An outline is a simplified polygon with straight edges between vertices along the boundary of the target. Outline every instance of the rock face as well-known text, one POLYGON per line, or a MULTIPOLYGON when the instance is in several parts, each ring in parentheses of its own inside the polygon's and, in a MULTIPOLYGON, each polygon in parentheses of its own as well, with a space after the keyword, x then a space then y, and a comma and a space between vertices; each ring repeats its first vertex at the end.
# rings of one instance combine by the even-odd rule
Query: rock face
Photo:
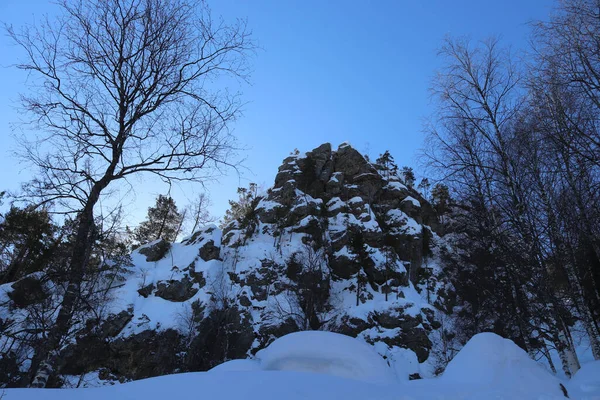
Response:
POLYGON ((158 261, 164 257, 170 249, 171 245, 163 239, 162 239, 152 244, 146 245, 138 250, 139 253, 146 256, 146 261, 150 262, 154 262, 158 261))
POLYGON ((198 292, 198 288, 195 288, 193 282, 188 278, 186 277, 181 280, 161 281, 157 283, 157 288, 155 294, 156 296, 166 300, 178 302, 186 301, 194 296, 198 292))
MULTIPOLYGON (((167 373, 209 369, 226 360, 254 355, 279 337, 300 330, 322 330, 343 333, 370 344, 392 365, 407 351, 420 362, 427 361, 432 346, 430 335, 439 325, 428 302, 431 282, 425 281, 435 260, 426 260, 423 254, 432 254, 427 246, 436 241, 437 218, 428 202, 391 171, 368 161, 347 143, 334 150, 330 144, 324 144, 307 153, 291 155, 283 161, 272 188, 254 198, 247 214, 228 224, 222 231, 213 226, 203 228, 179 243, 156 242, 132 252, 134 267, 110 295, 112 313, 81 335, 65 350, 62 374, 73 375, 94 371, 120 380, 135 379, 167 373)), ((11 295, 16 306, 38 301, 43 290, 25 290, 30 296, 19 294, 18 286, 37 287, 34 281, 17 283, 11 295)), ((418 367, 409 374, 417 377, 418 367)))
POLYGON ((388 349, 391 355, 396 347, 413 350, 420 362, 427 360, 432 344, 428 335, 439 326, 430 306, 413 300, 422 298, 409 285, 409 280, 418 290, 423 283, 424 254, 429 254, 431 240, 424 240, 424 236, 436 237, 437 219, 430 204, 415 190, 405 185, 399 177, 382 167, 368 161, 355 149, 345 144, 333 151, 330 144, 324 144, 305 154, 293 155, 285 159, 276 176, 274 186, 254 201, 254 207, 245 219, 233 222, 224 229, 220 255, 236 260, 236 268, 229 272, 229 279, 241 292, 238 298, 240 305, 254 311, 259 347, 290 331, 306 329, 324 329, 344 333, 388 349), (316 269, 322 274, 310 279, 290 274, 290 265, 295 258, 301 266, 295 266, 305 274, 316 269), (305 294, 319 284, 327 288, 314 306, 316 299, 305 294), (272 246, 268 249, 262 244, 272 240, 272 246), (296 310, 286 308, 282 303, 296 310))
POLYGON ((219 259, 220 250, 216 245, 215 247, 214 241, 211 240, 207 242, 200 248, 199 253, 200 256, 204 261, 217 260, 219 259))

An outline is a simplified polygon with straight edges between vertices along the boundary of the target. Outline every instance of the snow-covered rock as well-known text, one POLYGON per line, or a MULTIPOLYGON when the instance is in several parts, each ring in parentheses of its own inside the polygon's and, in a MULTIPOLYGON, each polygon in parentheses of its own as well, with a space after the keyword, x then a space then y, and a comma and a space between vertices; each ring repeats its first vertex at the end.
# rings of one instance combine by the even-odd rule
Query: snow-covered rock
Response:
POLYGON ((549 374, 544 368, 529 357, 526 352, 510 340, 489 332, 478 334, 471 338, 447 366, 441 380, 445 382, 469 385, 484 386, 488 388, 508 388, 523 393, 535 393, 542 388, 558 396, 563 395, 560 386, 561 382, 555 377, 549 374))
POLYGON ((372 347, 356 339, 336 333, 320 331, 305 331, 290 334, 277 339, 266 348, 258 352, 257 356, 264 370, 310 372, 318 373, 374 383, 391 383, 397 381, 394 373, 380 355, 376 353, 372 347))

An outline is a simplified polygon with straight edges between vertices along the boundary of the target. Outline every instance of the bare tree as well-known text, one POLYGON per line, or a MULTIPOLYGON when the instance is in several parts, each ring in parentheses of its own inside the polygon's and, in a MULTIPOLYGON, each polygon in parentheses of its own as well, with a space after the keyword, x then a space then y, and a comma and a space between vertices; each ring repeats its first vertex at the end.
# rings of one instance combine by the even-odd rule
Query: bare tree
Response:
POLYGON ((198 195, 189 205, 186 214, 189 215, 189 221, 192 226, 188 233, 193 234, 196 230, 204 225, 215 222, 217 218, 211 215, 208 209, 212 204, 211 200, 207 194, 203 192, 198 195))
POLYGON ((42 133, 35 139, 22 144, 24 158, 38 168, 38 176, 24 187, 26 195, 37 197, 41 204, 54 201, 79 214, 73 254, 68 268, 69 282, 55 323, 32 365, 35 375, 32 386, 44 387, 56 364, 62 337, 68 331, 93 237, 94 209, 100 198, 106 195, 116 182, 144 173, 153 174, 168 182, 182 180, 202 182, 216 170, 233 164, 232 153, 236 147, 227 126, 240 115, 239 97, 220 89, 218 78, 225 76, 245 78, 248 72, 247 59, 254 46, 243 20, 230 25, 212 19, 209 10, 201 1, 187 0, 59 0, 58 4, 64 13, 55 20, 17 30, 7 27, 8 35, 25 50, 26 60, 17 66, 31 75, 32 92, 22 97, 23 107, 30 115, 33 128, 42 133))
POLYGON ((467 208, 466 230, 480 229, 480 238, 489 241, 488 249, 493 249, 500 268, 488 269, 482 260, 477 261, 477 277, 507 283, 502 294, 498 284, 496 291, 506 305, 514 310, 515 335, 533 358, 545 340, 551 341, 559 352, 565 372, 568 376, 579 368, 574 347, 570 341, 569 325, 565 321, 569 319, 568 302, 553 279, 560 264, 548 257, 548 250, 555 244, 548 241, 541 220, 548 217, 538 208, 540 192, 531 189, 538 187, 535 178, 544 178, 539 173, 539 155, 533 152, 539 145, 528 146, 534 138, 526 122, 529 99, 522 73, 508 51, 500 46, 498 40, 492 39, 475 46, 465 40, 448 39, 440 53, 447 62, 434 84, 433 92, 438 102, 439 119, 431 126, 429 138, 435 149, 428 158, 437 169, 446 173, 459 198, 467 208))

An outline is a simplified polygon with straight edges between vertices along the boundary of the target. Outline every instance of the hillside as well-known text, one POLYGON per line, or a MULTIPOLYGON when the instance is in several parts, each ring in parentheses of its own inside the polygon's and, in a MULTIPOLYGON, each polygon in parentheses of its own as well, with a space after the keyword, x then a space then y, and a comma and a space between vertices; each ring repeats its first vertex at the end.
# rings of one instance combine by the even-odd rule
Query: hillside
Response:
MULTIPOLYGON (((432 248, 436 235, 437 219, 431 206, 418 192, 404 185, 397 174, 367 161, 360 153, 345 143, 334 152, 328 143, 308 153, 293 155, 285 159, 272 187, 264 193, 256 193, 243 213, 221 230, 215 226, 204 227, 179 243, 153 242, 136 249, 132 255, 132 264, 123 269, 117 283, 109 286, 106 303, 100 307, 100 323, 96 329, 81 329, 73 342, 65 346, 61 376, 81 376, 99 370, 106 379, 123 381, 182 371, 206 370, 226 360, 250 357, 278 337, 300 330, 327 330, 357 337, 373 346, 405 380, 432 375, 431 333, 439 327, 434 309, 426 300, 435 298, 434 291, 424 278, 431 275, 434 267, 432 248)), ((39 272, 16 283, 2 285, 4 299, 2 314, 15 330, 27 327, 29 313, 39 299, 49 300, 45 292, 53 286, 52 277, 39 272)))

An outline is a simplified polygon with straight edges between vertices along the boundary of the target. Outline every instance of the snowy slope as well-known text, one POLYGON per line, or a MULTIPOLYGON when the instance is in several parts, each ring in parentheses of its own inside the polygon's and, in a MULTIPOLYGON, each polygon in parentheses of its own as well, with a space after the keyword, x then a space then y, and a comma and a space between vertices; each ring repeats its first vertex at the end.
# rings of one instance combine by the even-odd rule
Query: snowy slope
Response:
POLYGON ((303 399, 320 400, 332 400, 336 399, 355 400, 375 399, 384 400, 418 400, 433 399, 456 400, 521 399, 526 400, 537 399, 544 400, 565 399, 541 388, 533 398, 530 392, 524 394, 507 387, 501 391, 442 382, 438 380, 411 381, 404 384, 380 385, 317 374, 287 371, 273 371, 237 372, 232 371, 219 373, 190 373, 152 378, 110 387, 83 389, 14 389, 6 390, 4 400, 33 400, 37 399, 56 400, 106 400, 132 400, 136 399, 153 400, 199 398, 227 400, 299 400, 303 399))
MULTIPOLYGON (((264 350, 260 361, 229 362, 223 367, 204 373, 191 373, 158 377, 109 387, 86 389, 9 389, 4 392, 4 400, 55 399, 67 400, 76 399, 97 400, 109 398, 113 400, 183 398, 203 398, 229 400, 263 400, 338 399, 353 400, 376 399, 404 400, 438 399, 443 400, 514 399, 530 399, 549 400, 565 398, 558 386, 559 382, 534 363, 529 363, 524 352, 511 342, 491 334, 476 335, 465 348, 464 354, 459 353, 446 375, 440 378, 400 382, 388 381, 375 383, 369 382, 374 374, 387 375, 385 364, 375 365, 376 354, 354 339, 336 335, 315 337, 315 332, 300 332, 280 339, 264 350), (360 367, 345 378, 338 376, 339 369, 322 370, 325 360, 332 365, 348 365, 354 363, 359 367, 370 366, 361 371, 360 367), (270 370, 279 361, 301 360, 305 362, 285 365, 286 371, 270 370)), ((581 382, 572 382, 588 394, 600 385, 597 364, 582 373, 581 382)), ((572 392, 572 399, 593 399, 594 397, 577 396, 584 392, 572 392)))

